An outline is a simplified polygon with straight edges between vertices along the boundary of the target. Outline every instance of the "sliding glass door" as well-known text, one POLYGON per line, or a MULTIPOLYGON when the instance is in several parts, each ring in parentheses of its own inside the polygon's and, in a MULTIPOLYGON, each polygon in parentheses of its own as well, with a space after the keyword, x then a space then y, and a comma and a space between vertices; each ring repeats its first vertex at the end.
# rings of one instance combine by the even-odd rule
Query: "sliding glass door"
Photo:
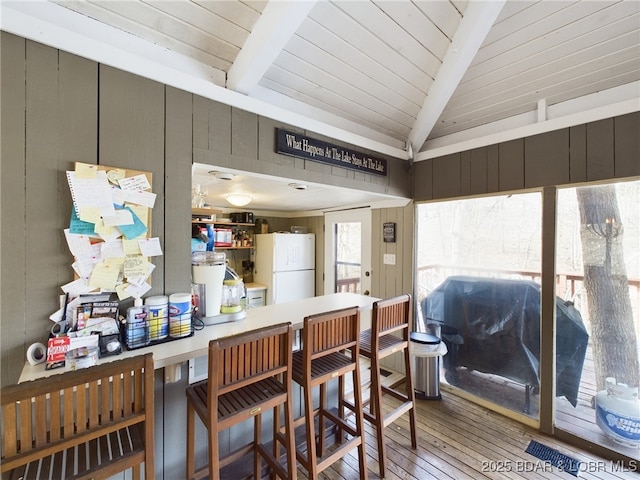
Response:
MULTIPOLYGON (((640 401, 638 395, 640 372, 639 360, 640 314, 640 181, 559 189, 557 195, 556 292, 581 313, 585 328, 586 342, 575 346, 575 365, 584 364, 574 386, 576 395, 572 402, 561 398, 555 403, 555 422, 557 427, 589 441, 638 459, 640 444, 640 401)), ((556 331, 556 345, 563 345, 573 340, 556 331)), ((560 365, 556 363, 556 375, 561 379, 560 365)))
POLYGON ((440 334, 449 351, 442 360, 442 382, 462 394, 473 397, 502 411, 521 417, 528 423, 537 424, 539 405, 540 318, 541 238, 541 193, 533 192, 422 204, 417 206, 417 229, 416 314, 418 328, 440 334))

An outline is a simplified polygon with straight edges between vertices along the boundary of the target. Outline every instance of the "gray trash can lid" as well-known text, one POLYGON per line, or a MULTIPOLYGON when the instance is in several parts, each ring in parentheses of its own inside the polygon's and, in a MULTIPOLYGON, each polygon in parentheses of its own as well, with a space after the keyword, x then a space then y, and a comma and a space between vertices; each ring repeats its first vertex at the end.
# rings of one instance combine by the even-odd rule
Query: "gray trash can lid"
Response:
POLYGON ((441 339, 434 335, 429 334, 421 332, 410 332, 410 340, 417 343, 424 344, 432 345, 436 345, 441 343, 441 339))

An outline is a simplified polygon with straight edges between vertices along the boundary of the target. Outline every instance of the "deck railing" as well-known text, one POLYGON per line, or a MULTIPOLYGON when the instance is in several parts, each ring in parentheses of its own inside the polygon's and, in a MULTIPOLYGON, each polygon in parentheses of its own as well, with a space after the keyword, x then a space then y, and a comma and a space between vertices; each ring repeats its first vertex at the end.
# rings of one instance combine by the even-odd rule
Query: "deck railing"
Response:
MULTIPOLYGON (((535 271, 492 269, 454 265, 436 264, 429 264, 417 268, 418 301, 431 292, 426 289, 425 285, 436 287, 448 277, 454 275, 470 275, 491 278, 501 278, 528 279, 540 283, 541 279, 541 273, 535 271)), ((556 295, 565 300, 573 302, 585 321, 588 321, 588 310, 587 299, 583 288, 584 276, 577 273, 566 273, 562 272, 556 274, 556 295)), ((640 317, 640 278, 630 278, 628 280, 630 297, 636 319, 640 317)))
POLYGON ((337 280, 337 293, 345 292, 354 293, 359 293, 359 289, 360 279, 359 277, 355 278, 349 278, 341 279, 337 280))

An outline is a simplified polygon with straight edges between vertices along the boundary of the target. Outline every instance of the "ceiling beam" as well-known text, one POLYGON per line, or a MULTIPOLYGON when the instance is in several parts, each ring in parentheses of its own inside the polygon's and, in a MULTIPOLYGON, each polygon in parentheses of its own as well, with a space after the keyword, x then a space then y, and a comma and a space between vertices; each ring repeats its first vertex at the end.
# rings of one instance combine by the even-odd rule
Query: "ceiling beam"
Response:
POLYGON ((305 0, 303 1, 269 1, 234 62, 228 73, 227 80, 227 88, 250 96, 252 91, 305 19, 317 0, 305 0))
POLYGON ((485 2, 469 2, 459 26, 445 55, 436 77, 428 92, 426 99, 418 115, 408 139, 414 152, 419 152, 471 63, 505 4, 507 0, 498 0, 485 2))

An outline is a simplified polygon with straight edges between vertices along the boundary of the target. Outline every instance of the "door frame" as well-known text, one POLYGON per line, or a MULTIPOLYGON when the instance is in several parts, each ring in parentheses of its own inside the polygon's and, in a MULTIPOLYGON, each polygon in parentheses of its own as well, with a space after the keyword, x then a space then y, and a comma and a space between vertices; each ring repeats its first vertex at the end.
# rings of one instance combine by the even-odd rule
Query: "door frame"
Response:
POLYGON ((324 293, 333 293, 335 282, 335 261, 334 254, 335 250, 334 237, 334 226, 338 223, 361 223, 362 227, 361 234, 361 292, 371 291, 372 241, 371 243, 372 220, 372 215, 371 208, 367 207, 329 212, 325 212, 324 217, 325 252, 324 259, 324 293))

